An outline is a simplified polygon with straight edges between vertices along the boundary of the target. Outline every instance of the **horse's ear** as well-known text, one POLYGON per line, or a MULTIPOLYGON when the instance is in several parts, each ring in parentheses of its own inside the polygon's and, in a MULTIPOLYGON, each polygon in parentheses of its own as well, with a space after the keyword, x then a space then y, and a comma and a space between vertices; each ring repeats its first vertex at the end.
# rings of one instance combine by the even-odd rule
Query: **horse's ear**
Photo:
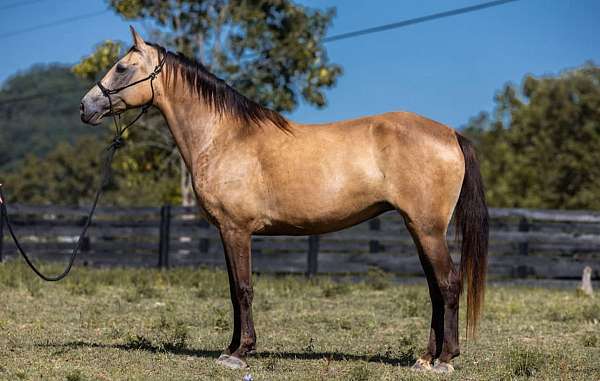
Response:
POLYGON ((137 49, 141 51, 145 49, 146 48, 146 44, 143 39, 136 31, 133 26, 130 25, 130 30, 131 32, 134 45, 137 49))

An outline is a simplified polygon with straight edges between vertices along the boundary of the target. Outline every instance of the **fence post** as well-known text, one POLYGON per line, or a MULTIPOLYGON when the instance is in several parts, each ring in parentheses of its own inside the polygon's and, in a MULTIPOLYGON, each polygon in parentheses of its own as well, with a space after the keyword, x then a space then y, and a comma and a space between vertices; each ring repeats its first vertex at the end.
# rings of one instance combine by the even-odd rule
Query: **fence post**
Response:
MULTIPOLYGON (((382 247, 379 242, 378 240, 370 240, 369 243, 369 252, 372 253, 376 253, 380 251, 382 251, 382 247)), ((381 222, 379 218, 374 218, 370 220, 369 221, 369 230, 372 231, 379 231, 381 228, 381 222)))
MULTIPOLYGON (((199 244, 200 248, 199 246, 200 253, 208 253, 208 252, 210 248, 210 242, 209 238, 205 237, 204 238, 200 238, 199 244)), ((210 226, 208 222, 204 219, 201 219, 199 223, 199 227, 204 230, 206 234, 207 233, 210 226)))
POLYGON ((161 207, 160 231, 159 234, 159 249, 158 268, 169 268, 169 252, 170 230, 171 209, 171 205, 165 205, 161 207))
POLYGON ((318 235, 311 235, 308 239, 308 259, 306 277, 310 278, 317 274, 318 266, 319 241, 320 239, 318 235))
MULTIPOLYGON (((519 222, 518 231, 524 233, 529 232, 530 228, 530 224, 526 217, 522 217, 519 222)), ((519 255, 526 256, 528 255, 528 241, 524 241, 526 242, 519 242, 518 249, 519 255)))
POLYGON ((3 262, 3 248, 4 230, 3 232, 4 226, 4 214, 2 213, 0 213, 0 263, 3 262))

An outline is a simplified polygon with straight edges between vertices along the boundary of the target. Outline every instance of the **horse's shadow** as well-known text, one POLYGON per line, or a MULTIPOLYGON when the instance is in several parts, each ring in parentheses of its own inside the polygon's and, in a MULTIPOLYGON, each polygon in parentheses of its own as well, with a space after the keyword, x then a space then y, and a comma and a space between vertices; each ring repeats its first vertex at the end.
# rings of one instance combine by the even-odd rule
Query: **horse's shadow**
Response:
MULTIPOLYGON (((323 359, 329 361, 355 361, 372 362, 398 366, 410 366, 416 361, 414 354, 410 351, 397 357, 385 354, 370 355, 335 352, 317 352, 311 351, 307 352, 267 351, 262 351, 252 355, 253 358, 270 358, 296 360, 319 360, 323 359)), ((150 343, 142 343, 134 345, 124 344, 109 344, 81 341, 73 341, 64 343, 51 343, 37 344, 38 347, 51 348, 55 348, 59 349, 58 353, 63 353, 69 350, 80 348, 92 348, 115 349, 127 351, 140 350, 156 353, 169 353, 184 356, 191 356, 201 358, 218 358, 222 351, 218 350, 181 347, 168 345, 164 346, 156 346, 150 343)))

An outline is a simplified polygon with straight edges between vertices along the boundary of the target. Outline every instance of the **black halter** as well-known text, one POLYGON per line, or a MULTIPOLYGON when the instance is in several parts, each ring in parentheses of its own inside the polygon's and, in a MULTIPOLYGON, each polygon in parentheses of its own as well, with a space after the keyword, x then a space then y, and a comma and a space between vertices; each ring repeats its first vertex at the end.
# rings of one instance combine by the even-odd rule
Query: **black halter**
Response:
POLYGON ((111 169, 112 161, 117 150, 124 145, 122 136, 124 132, 140 118, 153 104, 155 94, 153 85, 153 81, 161 71, 164 65, 167 54, 165 49, 161 48, 162 57, 157 65, 151 74, 144 78, 122 87, 115 89, 106 89, 99 80, 97 84, 104 96, 108 98, 110 110, 115 126, 115 137, 105 150, 106 156, 102 169, 103 173, 101 184, 95 195, 94 200, 88 214, 87 218, 75 247, 71 253, 68 264, 62 273, 56 276, 48 276, 39 271, 32 262, 21 245, 14 231, 7 211, 6 200, 2 191, 2 184, 0 184, 0 228, 2 227, 2 219, 5 223, 16 247, 32 270, 42 279, 48 281, 57 281, 63 279, 70 271, 84 239, 90 226, 101 194, 106 185, 108 185, 111 175, 111 169), (139 84, 149 80, 152 92, 152 98, 142 106, 142 110, 135 119, 123 128, 121 128, 113 109, 112 101, 110 95, 116 94, 125 89, 139 84))
POLYGON ((111 145, 115 145, 118 149, 124 144, 122 137, 123 133, 141 117, 153 104, 155 93, 153 85, 154 79, 159 75, 163 68, 166 60, 167 54, 166 50, 163 48, 159 48, 162 55, 157 65, 152 72, 146 77, 121 87, 114 89, 107 89, 99 80, 96 84, 104 96, 108 99, 109 103, 110 114, 112 115, 115 128, 115 137, 111 145), (141 112, 129 123, 125 127, 121 128, 117 115, 114 111, 112 102, 111 95, 116 94, 128 88, 135 86, 149 80, 152 94, 151 98, 148 102, 141 106, 141 112))

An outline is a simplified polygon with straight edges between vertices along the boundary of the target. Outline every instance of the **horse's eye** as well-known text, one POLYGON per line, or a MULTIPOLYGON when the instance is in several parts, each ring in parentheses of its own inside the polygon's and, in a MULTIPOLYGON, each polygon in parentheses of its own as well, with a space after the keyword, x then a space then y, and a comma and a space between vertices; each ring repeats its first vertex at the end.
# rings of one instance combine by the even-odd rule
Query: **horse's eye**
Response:
POLYGON ((116 72, 118 73, 122 73, 126 71, 127 70, 127 66, 121 63, 118 63, 116 67, 116 72))

